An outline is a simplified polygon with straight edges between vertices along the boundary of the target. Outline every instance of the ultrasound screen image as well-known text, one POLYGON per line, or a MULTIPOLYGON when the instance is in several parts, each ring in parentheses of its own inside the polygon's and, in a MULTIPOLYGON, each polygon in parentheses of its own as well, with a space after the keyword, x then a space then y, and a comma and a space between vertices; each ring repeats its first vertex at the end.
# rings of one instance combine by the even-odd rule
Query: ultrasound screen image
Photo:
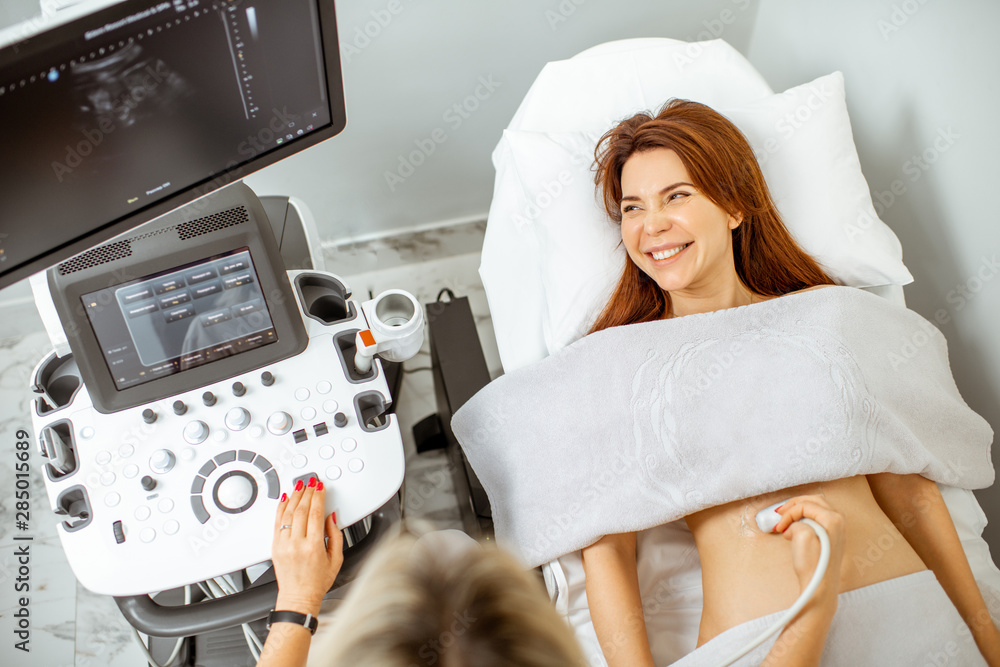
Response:
POLYGON ((219 174, 330 123, 318 21, 312 0, 173 0, 169 2, 128 2, 118 6, 120 15, 79 34, 74 50, 57 63, 26 57, 15 62, 18 73, 5 66, 0 84, 0 119, 5 129, 5 159, 0 164, 0 179, 4 192, 0 231, 3 246, 26 257, 67 242, 219 174), (39 236, 33 222, 62 221, 53 235, 39 236))
POLYGON ((121 390, 277 342, 276 333, 250 252, 245 247, 224 254, 194 262, 123 284, 82 295, 81 300, 117 388, 121 390))

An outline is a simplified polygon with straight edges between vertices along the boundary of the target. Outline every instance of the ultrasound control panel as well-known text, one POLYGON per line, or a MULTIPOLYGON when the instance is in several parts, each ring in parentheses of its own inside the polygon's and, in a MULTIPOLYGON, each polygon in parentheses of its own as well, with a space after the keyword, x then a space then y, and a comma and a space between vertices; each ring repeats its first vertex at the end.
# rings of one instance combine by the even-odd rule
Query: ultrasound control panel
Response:
POLYGON ((50 355, 37 364, 32 384, 42 390, 32 403, 32 417, 42 456, 50 505, 61 519, 58 531, 74 573, 85 587, 97 593, 120 596, 168 589, 231 572, 269 559, 276 502, 299 481, 315 477, 327 486, 327 511, 336 511, 341 527, 363 520, 396 493, 403 480, 404 460, 399 428, 393 416, 384 414, 391 397, 378 360, 362 375, 354 369, 355 335, 368 327, 363 311, 341 279, 332 274, 295 270, 287 273, 308 338, 306 350, 292 357, 185 392, 106 415, 96 410, 72 358, 50 355))

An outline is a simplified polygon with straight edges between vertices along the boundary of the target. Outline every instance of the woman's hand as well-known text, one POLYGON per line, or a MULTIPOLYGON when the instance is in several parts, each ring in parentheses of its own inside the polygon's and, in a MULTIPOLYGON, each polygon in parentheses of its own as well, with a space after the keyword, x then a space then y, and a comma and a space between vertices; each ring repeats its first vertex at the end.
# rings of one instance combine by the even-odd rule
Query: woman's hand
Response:
POLYGON ((840 575, 845 546, 845 528, 843 515, 832 507, 821 495, 807 495, 792 498, 776 510, 782 517, 774 530, 792 543, 793 566, 799 581, 800 589, 804 590, 813 576, 820 554, 820 542, 813 528, 797 520, 807 517, 815 521, 827 531, 830 544, 830 557, 826 572, 813 598, 816 602, 824 601, 835 608, 840 585, 840 575))
POLYGON ((785 626, 763 662, 762 667, 811 667, 819 665, 831 623, 836 610, 840 583, 840 572, 844 555, 845 529, 843 515, 831 507, 823 497, 815 495, 793 497, 776 510, 782 517, 774 529, 792 543, 793 566, 802 591, 806 588, 814 573, 821 551, 820 542, 812 527, 798 522, 804 516, 815 521, 827 531, 830 544, 830 560, 819 587, 801 611, 785 626))
POLYGON ((272 552, 272 560, 279 589, 275 609, 318 614, 322 600, 334 582, 343 562, 343 536, 335 524, 335 513, 324 518, 325 490, 322 483, 311 477, 307 486, 300 481, 290 496, 282 495, 276 515, 272 552), (328 543, 324 545, 324 537, 328 537, 328 543))

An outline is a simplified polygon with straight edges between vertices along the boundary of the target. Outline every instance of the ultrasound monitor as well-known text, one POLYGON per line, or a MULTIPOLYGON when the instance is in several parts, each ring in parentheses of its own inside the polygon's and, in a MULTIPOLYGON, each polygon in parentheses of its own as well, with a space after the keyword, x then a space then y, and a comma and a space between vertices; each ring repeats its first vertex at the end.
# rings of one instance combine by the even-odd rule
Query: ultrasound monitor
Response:
POLYGON ((128 0, 0 48, 0 123, 6 128, 4 158, 0 165, 0 288, 55 264, 232 182, 260 168, 337 134, 346 124, 333 0, 128 0))

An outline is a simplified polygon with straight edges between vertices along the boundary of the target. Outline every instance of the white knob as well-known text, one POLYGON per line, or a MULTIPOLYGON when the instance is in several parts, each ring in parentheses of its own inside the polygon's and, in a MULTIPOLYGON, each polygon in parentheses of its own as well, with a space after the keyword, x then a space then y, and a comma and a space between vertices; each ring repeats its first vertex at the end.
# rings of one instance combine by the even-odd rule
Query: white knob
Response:
POLYGON ((253 496, 253 488, 249 480, 241 475, 233 475, 220 482, 217 490, 219 504, 226 509, 237 510, 245 506, 253 496))
POLYGON ((196 420, 188 423, 183 430, 183 436, 186 441, 191 444, 199 444, 207 438, 209 433, 209 427, 202 421, 196 420))
POLYGON ((290 431, 292 424, 292 417, 286 412, 280 411, 272 414, 267 421, 267 427, 270 432, 275 435, 284 435, 290 431))
POLYGON ((168 450, 160 449, 154 452, 150 459, 150 466, 154 472, 162 474, 168 472, 173 468, 175 461, 174 454, 168 450))
POLYGON ((237 407, 232 409, 227 412, 225 419, 226 426, 230 429, 236 431, 242 430, 248 426, 251 420, 251 416, 246 409, 237 407))

